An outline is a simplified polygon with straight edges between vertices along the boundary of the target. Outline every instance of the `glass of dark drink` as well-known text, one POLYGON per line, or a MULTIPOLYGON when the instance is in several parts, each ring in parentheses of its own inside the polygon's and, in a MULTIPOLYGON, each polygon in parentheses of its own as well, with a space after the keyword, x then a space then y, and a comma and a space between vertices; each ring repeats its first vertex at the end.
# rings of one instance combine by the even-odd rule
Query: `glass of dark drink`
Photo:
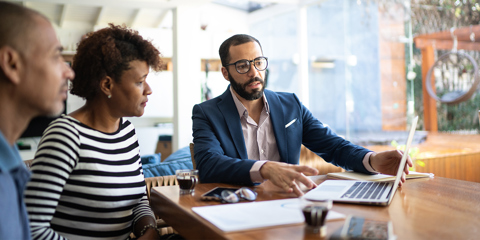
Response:
POLYGON ((305 218, 306 226, 305 231, 312 234, 319 234, 322 236, 326 236, 326 219, 328 212, 332 207, 333 204, 331 200, 326 200, 324 201, 307 201, 303 202, 302 207, 302 212, 305 218))
POLYGON ((180 194, 192 194, 196 185, 198 182, 198 170, 184 169, 180 169, 182 170, 176 170, 176 176, 180 189, 180 194))

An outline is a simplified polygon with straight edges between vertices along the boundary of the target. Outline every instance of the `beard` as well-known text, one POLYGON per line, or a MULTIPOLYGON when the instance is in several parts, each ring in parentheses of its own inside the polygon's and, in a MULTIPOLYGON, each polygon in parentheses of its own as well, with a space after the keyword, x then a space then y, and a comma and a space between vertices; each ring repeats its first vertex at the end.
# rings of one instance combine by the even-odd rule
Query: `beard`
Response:
POLYGON ((256 100, 262 97, 265 87, 264 81, 260 78, 259 77, 255 77, 251 79, 247 82, 243 84, 237 83, 234 79, 230 74, 228 71, 228 77, 231 85, 233 89, 238 95, 246 100, 256 100), (260 82, 262 86, 263 87, 259 90, 257 89, 253 89, 251 93, 247 92, 246 89, 248 85, 256 81, 260 82))

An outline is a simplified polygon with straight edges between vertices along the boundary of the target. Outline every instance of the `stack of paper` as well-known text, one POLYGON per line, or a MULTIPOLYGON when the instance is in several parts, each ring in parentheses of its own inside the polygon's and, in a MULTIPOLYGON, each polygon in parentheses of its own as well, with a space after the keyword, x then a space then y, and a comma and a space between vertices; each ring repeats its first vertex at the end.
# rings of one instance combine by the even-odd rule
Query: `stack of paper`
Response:
MULTIPOLYGON (((327 175, 328 177, 344 179, 352 180, 369 181, 393 181, 395 180, 395 176, 383 174, 376 174, 372 175, 356 172, 350 171, 346 171, 348 172, 344 172, 328 173, 327 175)), ((408 179, 419 178, 432 177, 435 175, 432 173, 422 173, 410 171, 408 175, 405 177, 408 179)))
MULTIPOLYGON (((301 210, 302 205, 300 199, 296 198, 294 199, 287 199, 267 201, 218 205, 212 206, 196 207, 192 208, 193 211, 216 226, 224 232, 237 231, 282 225, 303 223, 305 220, 301 210)), ((344 219, 346 215, 336 212, 330 210, 327 216, 327 220, 340 219, 344 219)))

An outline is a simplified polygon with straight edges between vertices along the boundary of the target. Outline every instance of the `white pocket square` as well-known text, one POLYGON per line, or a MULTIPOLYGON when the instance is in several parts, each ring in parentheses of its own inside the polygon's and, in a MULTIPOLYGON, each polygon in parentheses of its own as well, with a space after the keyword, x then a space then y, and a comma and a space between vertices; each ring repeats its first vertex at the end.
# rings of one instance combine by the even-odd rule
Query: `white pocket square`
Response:
POLYGON ((285 128, 287 128, 291 125, 296 122, 297 118, 294 119, 287 124, 286 123, 285 128))

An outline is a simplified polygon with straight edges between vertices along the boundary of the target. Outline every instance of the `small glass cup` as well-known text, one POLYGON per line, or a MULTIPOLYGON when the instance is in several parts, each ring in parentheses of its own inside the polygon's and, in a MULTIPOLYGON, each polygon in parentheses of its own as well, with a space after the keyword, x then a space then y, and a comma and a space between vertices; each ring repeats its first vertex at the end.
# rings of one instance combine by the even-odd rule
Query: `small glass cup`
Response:
POLYGON ((198 170, 184 169, 180 169, 182 170, 176 170, 176 176, 180 189, 180 194, 192 194, 194 193, 194 189, 196 185, 198 182, 198 170))
POLYGON ((302 212, 305 218, 306 225, 304 230, 308 233, 313 234, 318 234, 322 237, 326 236, 326 218, 329 210, 332 208, 333 204, 332 200, 316 201, 310 201, 303 199, 301 206, 302 206, 302 212))

